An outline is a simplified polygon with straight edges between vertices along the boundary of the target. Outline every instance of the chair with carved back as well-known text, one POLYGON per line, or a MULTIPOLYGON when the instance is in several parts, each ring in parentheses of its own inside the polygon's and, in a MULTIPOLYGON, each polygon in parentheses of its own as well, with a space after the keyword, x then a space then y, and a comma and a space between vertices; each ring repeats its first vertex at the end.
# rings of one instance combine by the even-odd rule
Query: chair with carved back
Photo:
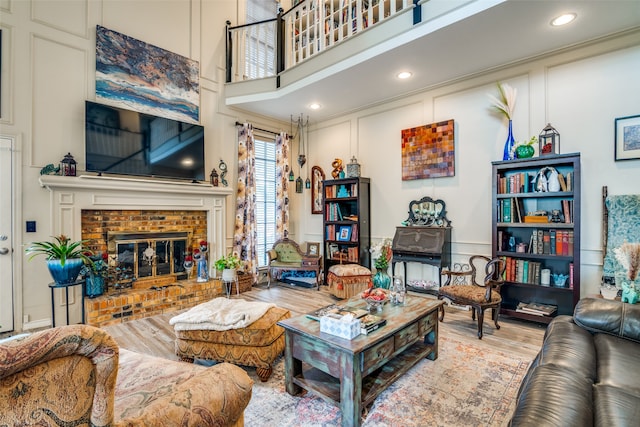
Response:
MULTIPOLYGON (((442 274, 446 276, 446 281, 440 288, 438 292, 438 299, 447 299, 456 304, 471 307, 472 320, 475 320, 477 315, 478 338, 482 339, 483 333, 484 311, 492 308, 492 316, 496 329, 500 329, 498 320, 502 299, 500 293, 500 288, 504 282, 503 275, 506 265, 505 260, 498 258, 491 258, 479 255, 470 256, 469 264, 455 264, 452 269, 443 270, 442 274), (483 279, 481 283, 476 282, 477 276, 483 279), (481 275, 484 269, 484 276, 481 275)), ((439 321, 444 321, 444 307, 440 307, 439 321)))

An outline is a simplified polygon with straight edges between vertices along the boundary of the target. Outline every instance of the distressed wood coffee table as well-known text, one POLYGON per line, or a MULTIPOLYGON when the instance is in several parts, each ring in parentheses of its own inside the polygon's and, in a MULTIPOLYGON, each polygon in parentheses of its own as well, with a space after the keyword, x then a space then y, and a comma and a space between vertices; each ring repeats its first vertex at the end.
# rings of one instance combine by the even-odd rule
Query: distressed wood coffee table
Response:
MULTIPOLYGON (((278 322, 285 330, 285 382, 287 392, 294 396, 304 389, 312 391, 326 400, 340 405, 343 426, 360 426, 362 409, 372 403, 381 392, 423 358, 436 359, 438 355, 438 309, 444 302, 419 296, 408 296, 406 306, 394 306, 388 303, 384 305, 382 312, 376 313, 387 319, 387 324, 375 331, 349 340, 320 332, 320 322, 308 318, 304 315, 278 322)), ((344 302, 344 305, 365 308, 366 304, 358 296, 344 302)))

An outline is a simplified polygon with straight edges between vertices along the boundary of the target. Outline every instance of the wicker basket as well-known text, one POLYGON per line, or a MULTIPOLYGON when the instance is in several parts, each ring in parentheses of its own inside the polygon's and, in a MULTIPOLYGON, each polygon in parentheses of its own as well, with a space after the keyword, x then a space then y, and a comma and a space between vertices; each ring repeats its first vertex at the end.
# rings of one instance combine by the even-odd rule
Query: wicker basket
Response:
MULTIPOLYGON (((241 273, 243 272, 238 272, 237 276, 238 280, 239 293, 250 291, 253 285, 253 279, 251 274, 241 273)), ((236 293, 235 282, 232 287, 231 293, 234 294, 236 293)))

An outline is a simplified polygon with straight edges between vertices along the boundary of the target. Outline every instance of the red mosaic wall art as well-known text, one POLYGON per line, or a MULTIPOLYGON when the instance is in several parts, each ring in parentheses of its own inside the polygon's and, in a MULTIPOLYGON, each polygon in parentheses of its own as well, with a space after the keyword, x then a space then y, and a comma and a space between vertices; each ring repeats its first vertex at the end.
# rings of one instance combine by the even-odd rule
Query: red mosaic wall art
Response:
POLYGON ((454 155, 454 119, 403 130, 401 131, 402 141, 402 181, 422 179, 455 176, 454 155))

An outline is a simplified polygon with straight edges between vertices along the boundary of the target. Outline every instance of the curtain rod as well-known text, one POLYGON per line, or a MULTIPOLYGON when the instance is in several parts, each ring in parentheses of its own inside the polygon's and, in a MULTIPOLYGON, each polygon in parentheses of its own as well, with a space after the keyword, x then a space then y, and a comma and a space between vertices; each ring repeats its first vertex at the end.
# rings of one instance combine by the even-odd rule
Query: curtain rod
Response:
MULTIPOLYGON (((264 132, 270 133, 275 135, 279 135, 279 132, 277 132, 260 128, 258 127, 252 126, 253 129, 264 132)), ((242 126, 243 124, 243 123, 236 121, 235 125, 238 126, 242 126)))

